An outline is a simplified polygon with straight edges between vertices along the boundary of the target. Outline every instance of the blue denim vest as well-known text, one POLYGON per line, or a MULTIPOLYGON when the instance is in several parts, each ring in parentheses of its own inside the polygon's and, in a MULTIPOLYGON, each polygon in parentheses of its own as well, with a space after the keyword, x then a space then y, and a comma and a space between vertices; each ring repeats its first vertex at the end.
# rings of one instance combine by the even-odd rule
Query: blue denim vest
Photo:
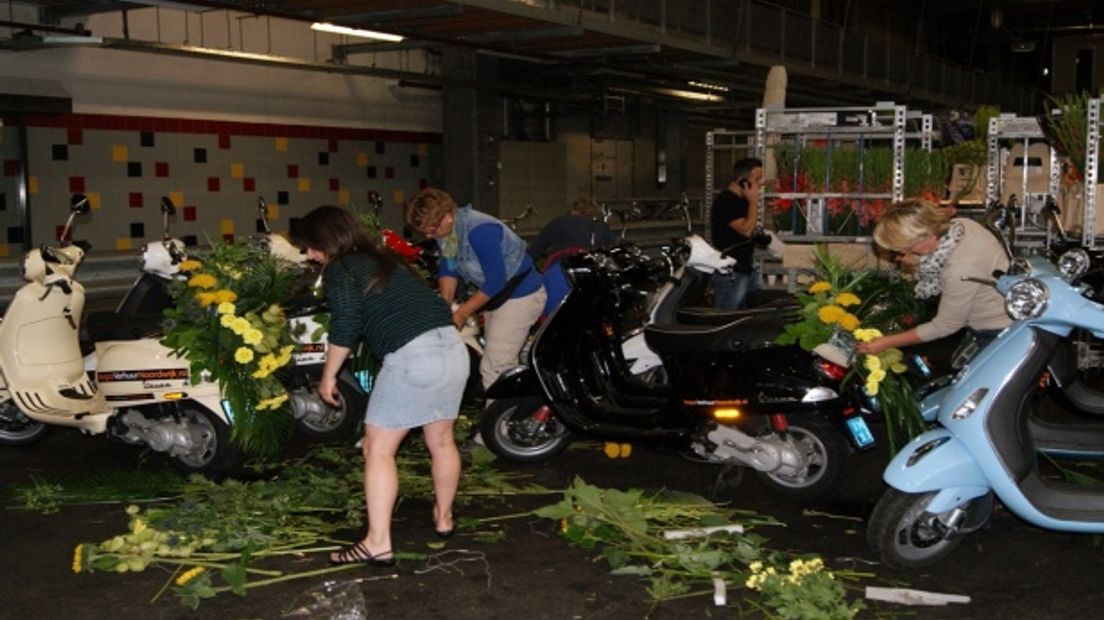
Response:
POLYGON ((494 217, 477 211, 470 205, 456 209, 454 227, 458 242, 456 262, 456 271, 466 281, 482 288, 485 281, 483 271, 476 254, 469 241, 469 233, 475 227, 484 224, 493 224, 503 228, 502 251, 507 279, 517 275, 526 256, 526 243, 514 232, 494 217))

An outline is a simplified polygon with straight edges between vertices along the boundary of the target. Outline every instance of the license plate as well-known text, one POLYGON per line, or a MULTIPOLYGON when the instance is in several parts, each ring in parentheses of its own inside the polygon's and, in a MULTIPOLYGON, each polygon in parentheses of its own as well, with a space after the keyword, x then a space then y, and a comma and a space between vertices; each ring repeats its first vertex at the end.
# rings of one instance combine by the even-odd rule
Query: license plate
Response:
POLYGON ((858 448, 866 448, 872 446, 875 442, 874 438, 866 422, 863 418, 857 416, 846 419, 848 429, 858 448))

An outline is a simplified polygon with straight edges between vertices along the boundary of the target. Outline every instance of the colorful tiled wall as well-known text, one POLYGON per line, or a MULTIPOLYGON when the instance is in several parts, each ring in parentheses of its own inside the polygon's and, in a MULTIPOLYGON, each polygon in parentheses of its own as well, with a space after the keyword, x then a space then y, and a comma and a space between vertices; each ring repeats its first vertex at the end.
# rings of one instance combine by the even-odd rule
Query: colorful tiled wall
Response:
POLYGON ((420 188, 440 181, 440 134, 430 133, 140 117, 73 114, 30 118, 28 122, 28 196, 31 218, 29 237, 19 218, 17 193, 22 172, 15 119, 5 119, 0 142, 4 178, 0 182, 0 256, 18 256, 26 238, 36 244, 55 240, 66 217, 70 193, 81 192, 90 197, 93 213, 78 219, 74 238, 91 242, 95 251, 129 251, 161 236, 160 198, 169 197, 179 209, 171 224, 171 235, 200 246, 216 239, 234 240, 260 231, 257 206, 259 197, 268 203, 270 226, 277 231, 287 230, 292 220, 323 203, 364 209, 369 192, 377 192, 385 199, 381 217, 385 226, 401 228, 402 202, 420 188))

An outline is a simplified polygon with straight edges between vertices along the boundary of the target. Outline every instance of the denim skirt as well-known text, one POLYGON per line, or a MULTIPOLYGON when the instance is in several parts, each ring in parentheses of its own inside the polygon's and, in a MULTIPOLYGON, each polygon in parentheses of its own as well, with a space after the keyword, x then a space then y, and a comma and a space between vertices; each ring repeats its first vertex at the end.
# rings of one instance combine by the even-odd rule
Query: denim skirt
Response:
POLYGON ((387 428, 413 428, 444 419, 453 419, 457 417, 470 369, 469 356, 456 328, 449 326, 427 331, 397 350, 385 356, 370 397, 365 418, 366 424, 387 428))

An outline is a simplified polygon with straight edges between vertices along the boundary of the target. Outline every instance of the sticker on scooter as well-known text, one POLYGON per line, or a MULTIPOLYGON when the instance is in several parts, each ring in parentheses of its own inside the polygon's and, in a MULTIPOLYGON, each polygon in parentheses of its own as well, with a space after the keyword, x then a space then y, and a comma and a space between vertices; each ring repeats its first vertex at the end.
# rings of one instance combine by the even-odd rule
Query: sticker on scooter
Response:
POLYGON ((147 381, 162 380, 185 379, 189 378, 189 373, 188 369, 182 368, 168 368, 166 369, 132 370, 119 370, 107 372, 101 372, 97 373, 97 381, 101 383, 106 382, 129 381, 147 381))

